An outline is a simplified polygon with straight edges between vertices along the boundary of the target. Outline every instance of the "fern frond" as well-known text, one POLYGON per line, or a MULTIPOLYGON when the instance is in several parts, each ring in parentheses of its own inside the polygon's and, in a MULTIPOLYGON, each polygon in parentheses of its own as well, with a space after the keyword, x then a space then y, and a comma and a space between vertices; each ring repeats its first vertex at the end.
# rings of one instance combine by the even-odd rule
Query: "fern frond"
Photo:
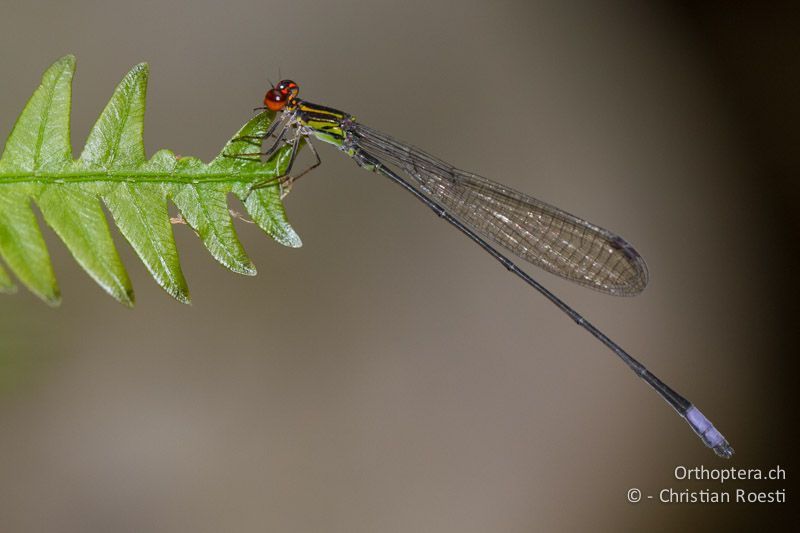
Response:
MULTIPOLYGON (((253 221, 280 244, 298 248, 302 243, 288 221, 280 198, 280 185, 250 190, 253 184, 267 182, 283 174, 288 164, 291 150, 286 146, 264 163, 255 155, 259 148, 236 138, 264 134, 275 115, 271 113, 258 114, 237 132, 214 160, 207 164, 195 158, 177 156, 169 150, 160 150, 147 161, 143 143, 143 123, 148 72, 147 64, 137 65, 123 78, 90 133, 80 158, 74 161, 70 141, 71 87, 76 59, 69 55, 54 63, 43 75, 42 81, 17 120, 0 159, 0 256, 19 281, 47 303, 57 305, 61 298, 50 258, 32 206, 37 205, 45 222, 54 230, 81 266, 108 293, 123 304, 133 306, 134 298, 131 282, 114 245, 103 206, 161 287, 181 302, 189 303, 189 290, 180 265, 168 211, 168 200, 172 201, 215 259, 234 272, 251 276, 257 272, 238 239, 227 205, 227 194, 232 193, 240 198, 253 221)), ((0 264, 0 292, 12 292, 16 288, 8 272, 0 264)))

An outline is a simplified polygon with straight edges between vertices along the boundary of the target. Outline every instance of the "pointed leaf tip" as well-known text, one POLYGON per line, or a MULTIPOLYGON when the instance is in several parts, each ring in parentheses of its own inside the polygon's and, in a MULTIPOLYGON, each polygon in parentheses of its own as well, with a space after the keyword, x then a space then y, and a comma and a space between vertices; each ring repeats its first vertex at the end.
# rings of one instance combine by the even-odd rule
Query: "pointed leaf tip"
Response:
POLYGON ((115 295, 113 295, 118 302, 127 308, 132 309, 135 307, 135 298, 133 290, 131 290, 124 293, 124 296, 118 297, 115 295))
POLYGON ((44 296, 40 296, 45 302, 48 306, 53 307, 59 307, 62 301, 60 292, 50 295, 44 296))
POLYGON ((167 207, 167 196, 165 190, 157 183, 141 183, 137 184, 121 183, 108 194, 104 195, 104 200, 120 230, 144 263, 157 283, 172 296, 186 304, 189 300, 189 290, 181 268, 167 207))
POLYGON ((145 161, 143 133, 148 67, 146 63, 141 63, 129 71, 118 85, 108 103, 90 132, 84 149, 79 161, 87 166, 104 168, 129 166, 133 167, 145 161))
POLYGON ((18 117, 8 138, 0 162, 0 168, 12 167, 19 170, 36 171, 50 167, 59 167, 68 163, 72 158, 72 151, 69 136, 69 120, 71 101, 71 87, 75 64, 74 57, 66 56, 51 65, 44 73, 38 86, 18 117))
POLYGON ((66 65, 70 65, 74 66, 76 63, 76 56, 73 54, 67 54, 57 60, 56 63, 62 63, 66 65))

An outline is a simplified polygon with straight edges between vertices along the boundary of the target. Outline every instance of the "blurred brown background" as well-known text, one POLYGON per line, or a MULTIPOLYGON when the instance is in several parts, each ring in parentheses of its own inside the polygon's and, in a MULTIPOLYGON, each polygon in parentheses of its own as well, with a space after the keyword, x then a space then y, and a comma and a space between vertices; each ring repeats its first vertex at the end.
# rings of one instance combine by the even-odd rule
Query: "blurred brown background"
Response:
POLYGON ((579 3, 507 1, 375 2, 250 1, 4 2, 0 26, 0 131, 4 137, 48 64, 66 53, 77 54, 72 130, 76 154, 118 80, 135 63, 147 60, 152 66, 145 139, 149 154, 162 147, 209 160, 259 103, 269 79, 292 77, 308 99, 354 113, 363 121, 464 167, 532 194, 625 235, 647 259, 653 282, 637 299, 608 298, 535 271, 535 275, 700 407, 727 436, 738 452, 730 463, 717 459, 657 397, 596 341, 398 188, 322 146, 323 167, 296 185, 285 204, 305 247, 290 251, 270 241, 251 225, 239 224, 241 238, 260 270, 257 278, 238 277, 219 268, 187 227, 174 229, 195 303, 182 307, 158 288, 121 238, 120 247, 137 290, 137 308, 125 310, 92 283, 49 230, 47 236, 65 301, 52 310, 24 291, 0 300, 0 532, 181 532, 256 531, 393 532, 668 531, 709 529, 789 530, 790 503, 782 505, 673 505, 626 502, 626 490, 786 488, 788 483, 675 482, 675 466, 785 467, 795 474, 785 425, 796 420, 797 292, 796 276, 798 177, 798 16, 789 4, 671 3, 579 3))

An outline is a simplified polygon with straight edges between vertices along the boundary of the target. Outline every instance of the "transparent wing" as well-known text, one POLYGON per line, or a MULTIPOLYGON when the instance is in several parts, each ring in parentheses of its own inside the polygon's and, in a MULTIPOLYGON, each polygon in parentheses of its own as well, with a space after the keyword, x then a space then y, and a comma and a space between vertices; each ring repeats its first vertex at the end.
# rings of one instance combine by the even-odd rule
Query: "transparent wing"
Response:
POLYGON ((413 178, 418 190, 447 209, 450 213, 483 237, 523 259, 552 273, 579 284, 613 295, 634 295, 640 293, 648 283, 648 272, 644 261, 632 246, 619 236, 546 203, 480 176, 460 170, 422 151, 366 126, 355 123, 351 130, 354 142, 378 159, 396 166, 413 178))

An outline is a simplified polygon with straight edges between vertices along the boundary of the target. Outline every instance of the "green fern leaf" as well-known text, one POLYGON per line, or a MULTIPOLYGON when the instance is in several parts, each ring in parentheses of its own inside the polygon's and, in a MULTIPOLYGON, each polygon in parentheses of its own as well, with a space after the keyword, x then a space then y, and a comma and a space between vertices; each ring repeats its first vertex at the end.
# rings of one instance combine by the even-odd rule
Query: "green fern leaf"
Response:
MULTIPOLYGON (((299 248, 301 241, 287 221, 278 185, 251 190, 252 184, 268 182, 285 172, 290 159, 290 147, 281 148, 268 162, 261 162, 256 155, 260 148, 236 138, 264 134, 275 115, 268 112, 253 117, 225 146, 218 157, 206 164, 195 158, 180 158, 168 150, 160 150, 147 161, 143 143, 143 124, 148 73, 147 64, 137 65, 124 77, 90 133, 80 159, 73 160, 69 128, 72 81, 76 58, 68 55, 54 63, 43 75, 42 81, 20 115, 8 139, 0 161, 0 256, 20 282, 49 304, 59 304, 60 294, 50 258, 32 206, 37 205, 45 222, 54 230, 81 266, 109 294, 125 305, 133 305, 134 297, 131 282, 114 245, 103 205, 159 285, 179 301, 189 303, 189 291, 180 264, 167 207, 170 199, 216 260, 234 272, 252 276, 257 272, 238 239, 227 204, 228 193, 238 195, 254 222, 282 245, 299 248)), ((16 288, 7 270, 0 264, 0 292, 13 292, 16 288)))

